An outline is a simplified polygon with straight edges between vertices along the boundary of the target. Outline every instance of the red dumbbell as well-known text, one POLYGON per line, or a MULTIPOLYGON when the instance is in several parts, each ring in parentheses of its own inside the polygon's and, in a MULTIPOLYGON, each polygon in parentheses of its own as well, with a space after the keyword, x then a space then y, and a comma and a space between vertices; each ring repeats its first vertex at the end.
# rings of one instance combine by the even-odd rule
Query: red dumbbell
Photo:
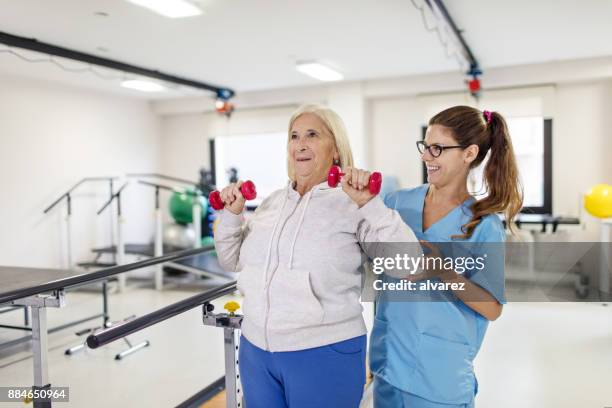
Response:
MULTIPOLYGON (((241 193, 246 200, 252 200, 256 198, 257 194, 255 185, 252 181, 248 180, 243 182, 240 188, 241 193)), ((220 196, 220 192, 216 190, 211 192, 209 196, 209 201, 213 209, 220 210, 224 208, 225 204, 222 200, 220 196)))
MULTIPOLYGON (((370 176, 368 184, 368 188, 370 193, 374 195, 378 194, 380 192, 382 184, 382 174, 379 172, 373 172, 370 176)), ((328 175, 328 185, 331 187, 336 187, 340 181, 341 176, 345 176, 345 173, 342 173, 340 167, 335 165, 330 168, 328 175)))

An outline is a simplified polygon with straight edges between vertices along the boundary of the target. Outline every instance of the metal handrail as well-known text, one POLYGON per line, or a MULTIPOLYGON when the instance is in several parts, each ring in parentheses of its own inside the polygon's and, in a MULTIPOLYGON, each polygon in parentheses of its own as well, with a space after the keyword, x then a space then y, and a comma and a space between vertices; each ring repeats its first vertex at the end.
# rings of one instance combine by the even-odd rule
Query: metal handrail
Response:
POLYGON ((127 187, 129 183, 126 183, 121 186, 119 190, 110 197, 97 212, 97 215, 100 215, 104 210, 106 208, 112 203, 114 199, 118 198, 123 190, 127 187))
POLYGON ((204 247, 179 251, 165 255, 127 264, 120 265, 91 272, 83 272, 82 274, 56 280, 39 286, 7 292, 0 296, 0 305, 11 301, 24 298, 42 293, 50 292, 85 283, 92 283, 97 281, 104 280, 111 276, 126 272, 191 256, 206 252, 210 252, 214 250, 214 245, 208 245, 204 247))
POLYGON ((130 173, 125 176, 139 178, 144 177, 149 177, 162 179, 172 181, 174 181, 195 186, 199 185, 199 182, 184 179, 157 173, 130 173))
POLYGON ((196 188, 195 187, 195 191, 191 191, 186 189, 174 187, 162 184, 150 182, 142 180, 138 180, 138 183, 152 187, 159 188, 165 190, 170 191, 181 194, 193 195, 194 196, 201 195, 200 189, 196 188), (197 193, 200 192, 200 194, 197 193))
POLYGON ((45 215, 47 213, 60 202, 65 198, 69 199, 70 193, 82 184, 86 182, 95 181, 110 181, 118 179, 120 177, 87 177, 82 179, 67 191, 64 193, 56 200, 44 210, 45 215))
POLYGON ((88 336, 87 341, 88 347, 95 349, 143 329, 161 322, 218 298, 224 295, 232 293, 236 290, 236 281, 231 282, 185 299, 162 308, 148 314, 119 325, 88 336))

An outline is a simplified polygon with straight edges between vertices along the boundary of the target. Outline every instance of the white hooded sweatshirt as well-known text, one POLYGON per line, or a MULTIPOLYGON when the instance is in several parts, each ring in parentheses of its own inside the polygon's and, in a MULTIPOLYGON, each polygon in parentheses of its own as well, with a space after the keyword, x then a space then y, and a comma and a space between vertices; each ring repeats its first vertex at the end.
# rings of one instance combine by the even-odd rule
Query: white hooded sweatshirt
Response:
POLYGON ((242 333, 251 343, 267 351, 294 351, 321 346, 349 339, 366 333, 360 300, 363 266, 366 256, 374 258, 378 251, 384 252, 384 245, 363 245, 378 242, 417 242, 415 235, 395 210, 387 208, 379 197, 374 197, 360 209, 340 187, 332 188, 325 182, 315 186, 301 197, 291 185, 268 196, 248 220, 227 210, 222 210, 215 234, 215 246, 220 264, 227 271, 240 272, 237 287, 244 296, 242 333))

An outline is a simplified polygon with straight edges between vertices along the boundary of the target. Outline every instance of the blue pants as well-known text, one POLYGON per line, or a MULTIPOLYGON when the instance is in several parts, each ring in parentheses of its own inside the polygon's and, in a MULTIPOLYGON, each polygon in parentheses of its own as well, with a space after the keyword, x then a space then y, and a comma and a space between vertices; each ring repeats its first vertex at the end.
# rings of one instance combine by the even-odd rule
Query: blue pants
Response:
POLYGON ((336 343, 309 349, 287 352, 268 352, 257 347, 241 336, 239 355, 239 363, 240 377, 244 392, 246 408, 358 408, 363 393, 365 380, 366 335, 336 343))
POLYGON ((375 376, 373 384, 374 388, 374 408, 474 408, 474 404, 445 404, 433 402, 420 397, 403 391, 393 386, 377 376, 375 376))

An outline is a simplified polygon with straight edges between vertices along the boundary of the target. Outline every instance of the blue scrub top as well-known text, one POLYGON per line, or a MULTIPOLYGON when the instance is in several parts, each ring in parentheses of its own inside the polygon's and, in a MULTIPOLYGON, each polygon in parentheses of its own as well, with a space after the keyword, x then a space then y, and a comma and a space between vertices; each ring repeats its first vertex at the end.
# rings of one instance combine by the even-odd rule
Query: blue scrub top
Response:
MULTIPOLYGON (((450 404, 470 404, 477 391, 477 383, 473 369, 473 361, 482 343, 489 321, 451 294, 446 301, 385 301, 384 295, 378 298, 375 320, 370 342, 370 364, 372 372, 397 388, 434 402, 450 404)), ((453 242, 452 248, 463 245, 465 250, 475 256, 479 253, 486 252, 491 260, 491 252, 498 251, 494 256, 496 262, 487 263, 486 268, 478 272, 468 271, 463 275, 488 291, 501 303, 505 303, 503 271, 503 244, 486 244, 505 242, 505 232, 500 219, 494 214, 483 218, 469 239, 452 239, 452 235, 462 235, 461 227, 470 221, 472 215, 470 207, 475 198, 468 199, 424 231, 422 224, 424 204, 429 185, 425 184, 416 188, 401 190, 388 194, 385 198, 385 205, 398 211, 404 221, 414 232, 418 239, 433 242, 453 242)), ((383 280, 394 281, 391 277, 384 275, 383 280)), ((435 277, 431 281, 440 281, 435 277)))

